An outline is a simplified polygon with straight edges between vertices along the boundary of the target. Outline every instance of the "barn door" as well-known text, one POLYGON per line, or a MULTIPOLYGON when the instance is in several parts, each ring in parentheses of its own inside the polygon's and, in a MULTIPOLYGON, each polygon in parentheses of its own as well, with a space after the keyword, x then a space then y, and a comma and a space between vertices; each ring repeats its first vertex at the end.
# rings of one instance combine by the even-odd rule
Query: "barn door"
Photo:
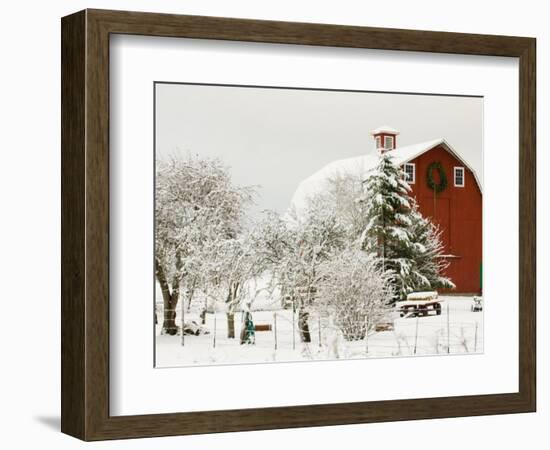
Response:
POLYGON ((422 203, 420 210, 423 215, 430 218, 434 224, 438 225, 443 234, 441 236, 445 249, 446 254, 451 251, 450 244, 450 199, 446 198, 436 198, 434 203, 434 197, 424 197, 422 203))

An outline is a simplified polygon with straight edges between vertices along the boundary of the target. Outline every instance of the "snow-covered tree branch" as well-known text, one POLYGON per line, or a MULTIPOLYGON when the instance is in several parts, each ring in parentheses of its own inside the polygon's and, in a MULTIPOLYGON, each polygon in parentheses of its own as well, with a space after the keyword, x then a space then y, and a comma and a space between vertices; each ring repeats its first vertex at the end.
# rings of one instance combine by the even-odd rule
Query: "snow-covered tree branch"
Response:
POLYGON ((155 240, 156 252, 155 257, 156 277, 162 291, 164 306, 164 331, 174 335, 178 330, 175 322, 176 308, 182 287, 195 289, 197 280, 204 281, 204 269, 205 253, 216 241, 236 238, 242 227, 245 208, 252 201, 253 189, 249 187, 237 187, 233 185, 227 169, 219 160, 187 156, 157 162, 156 185, 155 221, 156 227, 155 240))
POLYGON ((367 223, 360 240, 362 248, 366 251, 377 256, 382 269, 390 272, 396 298, 402 298, 411 292, 422 289, 451 288, 455 285, 441 274, 446 266, 442 258, 443 248, 439 232, 430 221, 422 216, 414 199, 410 194, 410 188, 400 167, 395 164, 390 153, 381 154, 379 163, 369 176, 365 184, 365 193, 363 199, 365 203, 367 223))
POLYGON ((336 326, 340 329, 345 339, 349 341, 364 339, 368 332, 384 319, 390 312, 390 305, 393 294, 391 285, 388 281, 388 273, 381 270, 374 257, 361 250, 354 248, 350 248, 339 253, 329 260, 322 263, 319 268, 318 297, 317 308, 327 316, 332 315, 336 326))

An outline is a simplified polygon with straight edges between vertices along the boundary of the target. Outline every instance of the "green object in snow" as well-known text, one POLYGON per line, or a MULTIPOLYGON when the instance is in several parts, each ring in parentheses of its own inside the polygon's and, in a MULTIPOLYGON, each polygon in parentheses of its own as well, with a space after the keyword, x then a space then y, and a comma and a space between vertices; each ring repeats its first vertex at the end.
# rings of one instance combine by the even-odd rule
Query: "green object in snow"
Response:
POLYGON ((241 340, 241 344, 242 343, 252 344, 255 343, 255 327, 252 318, 252 316, 248 311, 245 316, 244 331, 244 335, 241 340))

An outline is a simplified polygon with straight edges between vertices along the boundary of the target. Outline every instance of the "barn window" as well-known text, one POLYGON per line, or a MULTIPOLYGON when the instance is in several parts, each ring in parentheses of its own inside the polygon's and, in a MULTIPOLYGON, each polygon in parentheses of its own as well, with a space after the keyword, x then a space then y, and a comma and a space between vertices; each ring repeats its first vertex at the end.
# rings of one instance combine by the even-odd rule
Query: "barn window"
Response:
POLYGON ((457 187, 464 187, 465 183, 465 178, 464 167, 454 167, 454 185, 457 187))
POLYGON ((385 148, 390 150, 394 148, 394 136, 385 136, 385 148))
POLYGON ((413 163, 406 163, 404 166, 405 177, 405 181, 411 184, 415 184, 415 164, 413 163))
POLYGON ((381 136, 376 136, 376 148, 379 149, 382 147, 381 138, 381 136))

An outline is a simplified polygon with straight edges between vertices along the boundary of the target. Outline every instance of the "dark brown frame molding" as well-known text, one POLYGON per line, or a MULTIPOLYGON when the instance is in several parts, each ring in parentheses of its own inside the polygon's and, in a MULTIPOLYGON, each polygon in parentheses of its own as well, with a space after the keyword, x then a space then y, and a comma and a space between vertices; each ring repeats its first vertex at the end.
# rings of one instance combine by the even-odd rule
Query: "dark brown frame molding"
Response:
POLYGON ((536 110, 536 39, 530 38, 298 23, 99 10, 84 10, 62 19, 62 385, 62 431, 84 440, 94 440, 254 430, 511 413, 535 411, 536 405, 536 110), (519 347, 519 392, 503 394, 296 406, 238 410, 193 412, 134 416, 109 416, 109 42, 109 35, 124 34, 259 42, 513 57, 519 58, 520 99, 518 107, 520 120, 519 147, 520 174, 519 201, 519 347))

